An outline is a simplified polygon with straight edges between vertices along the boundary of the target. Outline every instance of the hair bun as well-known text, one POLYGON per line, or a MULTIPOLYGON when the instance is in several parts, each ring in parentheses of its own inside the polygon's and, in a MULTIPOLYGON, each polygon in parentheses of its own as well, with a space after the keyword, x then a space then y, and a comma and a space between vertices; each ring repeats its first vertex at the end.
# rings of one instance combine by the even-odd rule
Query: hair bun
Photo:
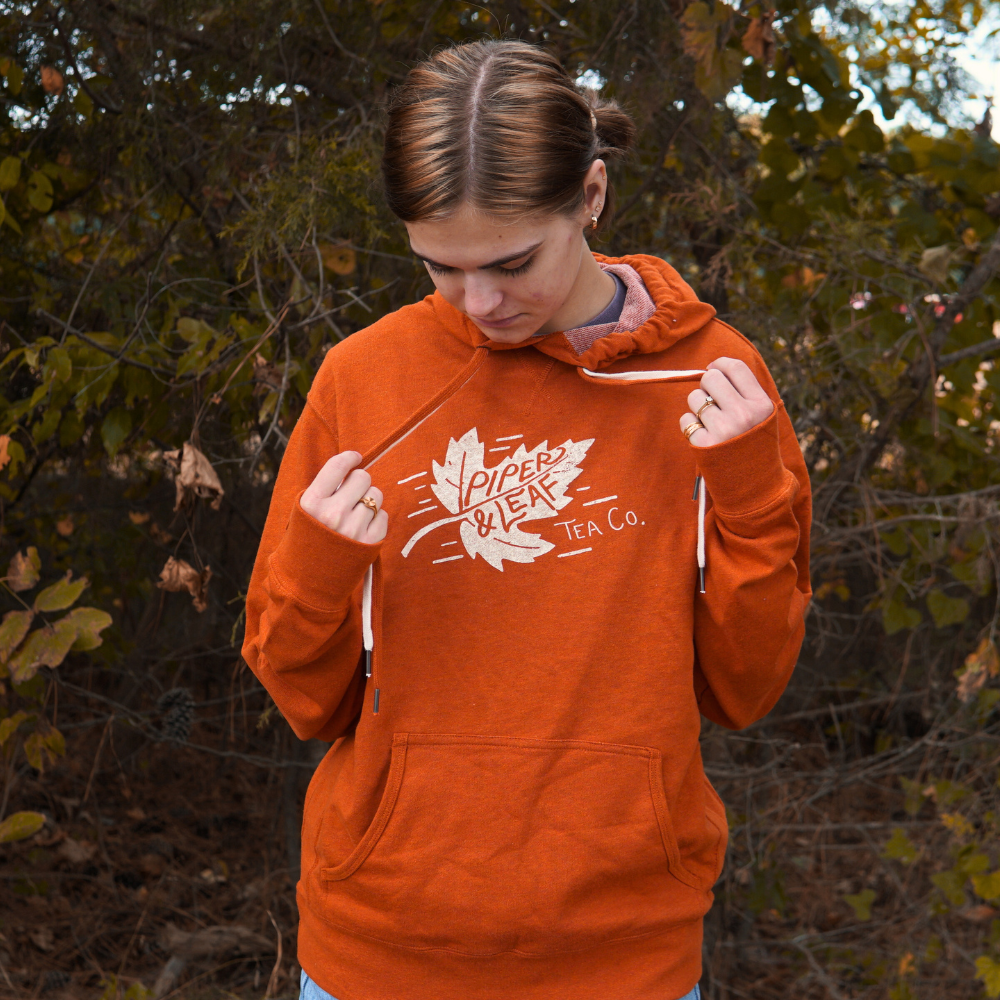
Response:
POLYGON ((635 138, 636 130, 632 118, 615 101, 600 101, 593 106, 592 111, 595 121, 595 128, 599 146, 598 155, 605 158, 623 156, 632 146, 635 138))

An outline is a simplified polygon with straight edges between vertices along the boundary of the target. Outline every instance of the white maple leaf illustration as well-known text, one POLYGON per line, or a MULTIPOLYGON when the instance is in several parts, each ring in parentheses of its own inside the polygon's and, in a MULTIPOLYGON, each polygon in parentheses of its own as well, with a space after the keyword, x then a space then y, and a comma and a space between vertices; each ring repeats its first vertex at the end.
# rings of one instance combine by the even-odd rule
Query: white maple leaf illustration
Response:
POLYGON ((460 522, 460 534, 467 552, 474 558, 479 555, 494 568, 503 571, 503 560, 528 564, 554 548, 553 544, 520 528, 524 522, 553 517, 573 500, 566 495, 567 487, 583 472, 578 466, 595 440, 567 441, 551 450, 545 440, 529 452, 522 443, 513 454, 501 459, 496 466, 485 467, 485 445, 479 441, 477 429, 473 428, 458 440, 450 439, 444 464, 431 463, 436 482, 430 488, 450 516, 424 526, 411 537, 401 552, 405 558, 421 538, 443 525, 460 522))

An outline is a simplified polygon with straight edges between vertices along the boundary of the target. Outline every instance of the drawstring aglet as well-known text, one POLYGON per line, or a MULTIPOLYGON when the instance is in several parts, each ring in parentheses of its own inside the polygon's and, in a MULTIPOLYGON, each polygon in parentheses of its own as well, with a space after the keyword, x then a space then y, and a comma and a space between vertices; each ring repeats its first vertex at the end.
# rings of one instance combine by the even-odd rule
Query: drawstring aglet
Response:
POLYGON ((699 593, 703 594, 706 593, 705 584, 705 567, 699 567, 699 593))
POLYGON ((698 499, 699 489, 701 481, 700 475, 695 477, 694 487, 691 500, 693 501, 698 499))
POLYGON ((378 714, 379 710, 379 688, 374 688, 374 697, 373 714, 378 714))
POLYGON ((368 649, 365 649, 365 674, 366 678, 371 677, 372 669, 372 651, 368 649))

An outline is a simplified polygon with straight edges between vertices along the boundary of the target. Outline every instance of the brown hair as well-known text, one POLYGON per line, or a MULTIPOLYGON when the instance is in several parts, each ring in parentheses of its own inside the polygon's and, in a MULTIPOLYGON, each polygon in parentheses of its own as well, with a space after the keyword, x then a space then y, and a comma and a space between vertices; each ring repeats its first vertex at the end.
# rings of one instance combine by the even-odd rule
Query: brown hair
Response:
MULTIPOLYGON (((634 138, 634 122, 617 104, 577 88, 559 61, 542 48, 519 41, 485 40, 444 49, 413 68, 389 101, 382 170, 389 208, 404 222, 444 219, 465 199, 489 215, 503 218, 532 212, 572 214, 583 202, 583 179, 595 158, 613 159, 624 154, 634 138)), ((613 213, 614 197, 610 182, 598 225, 603 228, 613 213)))

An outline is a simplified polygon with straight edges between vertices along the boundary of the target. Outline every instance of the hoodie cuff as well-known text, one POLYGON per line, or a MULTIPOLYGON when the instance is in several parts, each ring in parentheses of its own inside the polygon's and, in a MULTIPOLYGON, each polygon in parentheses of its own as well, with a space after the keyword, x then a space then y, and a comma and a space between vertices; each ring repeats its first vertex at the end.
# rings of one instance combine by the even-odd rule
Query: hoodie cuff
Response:
POLYGON ((269 577, 296 602, 324 612, 339 612, 349 603, 365 572, 378 556, 382 543, 368 544, 353 540, 327 527, 303 510, 300 503, 301 494, 295 500, 284 536, 269 559, 269 577))
POLYGON ((696 449, 698 469, 703 476, 714 506, 720 515, 731 517, 746 517, 762 512, 793 495, 797 487, 797 479, 784 465, 781 457, 778 420, 781 404, 777 403, 767 419, 741 435, 716 445, 696 449))

